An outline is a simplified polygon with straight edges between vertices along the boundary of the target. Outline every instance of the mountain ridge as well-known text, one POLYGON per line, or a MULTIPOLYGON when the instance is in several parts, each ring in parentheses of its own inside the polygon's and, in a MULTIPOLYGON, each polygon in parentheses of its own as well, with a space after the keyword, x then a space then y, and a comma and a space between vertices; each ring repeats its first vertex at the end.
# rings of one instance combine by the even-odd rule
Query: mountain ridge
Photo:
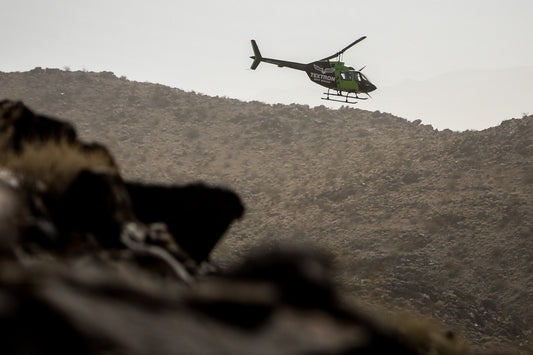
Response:
POLYGON ((235 224, 213 255, 213 261, 220 265, 228 265, 238 260, 254 246, 262 245, 273 250, 278 243, 294 242, 314 244, 333 252, 338 266, 337 281, 348 291, 366 302, 415 311, 438 320, 462 333, 480 350, 498 346, 527 350, 532 333, 533 311, 530 305, 533 264, 532 244, 533 116, 504 121, 501 125, 480 131, 439 131, 418 121, 411 122, 387 113, 344 107, 337 110, 301 105, 274 105, 201 95, 156 84, 132 82, 109 73, 72 72, 38 68, 24 73, 0 73, 0 97, 21 100, 39 112, 70 120, 84 139, 104 143, 111 149, 123 174, 130 179, 177 183, 199 180, 231 187, 240 194, 248 211, 243 221, 235 224))

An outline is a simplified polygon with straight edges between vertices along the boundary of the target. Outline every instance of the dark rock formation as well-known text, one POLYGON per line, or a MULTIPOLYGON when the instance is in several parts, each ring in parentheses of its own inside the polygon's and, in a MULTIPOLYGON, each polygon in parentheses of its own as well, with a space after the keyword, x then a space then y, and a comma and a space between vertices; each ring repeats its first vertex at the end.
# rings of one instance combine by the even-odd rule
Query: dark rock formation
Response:
POLYGON ((90 170, 82 170, 59 199, 55 203, 51 211, 52 216, 62 237, 68 239, 62 241, 64 245, 68 243, 70 238, 74 235, 93 235, 103 248, 117 248, 123 246, 120 240, 120 234, 125 223, 136 220, 133 212, 131 202, 120 176, 113 174, 95 172, 90 170))
POLYGON ((20 177, 25 194, 32 195, 33 204, 39 217, 51 226, 50 232, 23 236, 24 240, 47 248, 51 247, 63 250, 94 242, 105 248, 120 248, 125 246, 121 235, 126 224, 139 221, 148 225, 157 222, 164 222, 180 248, 198 264, 204 261, 232 221, 242 216, 244 209, 237 195, 230 191, 198 184, 183 187, 150 185, 123 181, 118 168, 108 150, 103 145, 81 142, 70 124, 36 114, 21 103, 8 100, 0 102, 0 141, 3 145, 3 154, 0 158, 0 164, 20 177))
POLYGON ((0 102, 0 112, 2 112, 2 119, 0 122, 0 134, 2 137, 2 149, 9 150, 20 153, 25 143, 36 144, 43 144, 51 141, 57 143, 64 141, 71 144, 76 140, 76 133, 71 124, 44 116, 35 114, 20 102, 16 102, 5 100, 0 102))
POLYGON ((9 255, 18 242, 19 237, 21 233, 23 219, 26 211, 19 195, 15 189, 0 178, 0 255, 9 255))
POLYGON ((244 208, 238 196, 231 191, 224 189, 211 187, 201 184, 196 184, 184 186, 161 186, 127 182, 126 186, 133 203, 133 207, 135 214, 139 220, 145 223, 164 222, 177 242, 195 261, 199 263, 206 259, 211 251, 232 221, 241 217, 244 212, 244 208))

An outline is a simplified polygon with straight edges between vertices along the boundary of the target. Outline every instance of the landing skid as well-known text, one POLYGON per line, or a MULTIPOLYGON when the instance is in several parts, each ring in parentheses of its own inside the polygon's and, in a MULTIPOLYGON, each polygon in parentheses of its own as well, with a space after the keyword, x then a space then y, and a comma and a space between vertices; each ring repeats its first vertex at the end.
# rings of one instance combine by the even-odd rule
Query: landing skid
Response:
POLYGON ((327 96, 325 97, 321 97, 321 99, 326 100, 339 102, 351 104, 356 104, 358 101, 355 100, 365 100, 369 98, 367 98, 359 97, 356 93, 355 96, 350 96, 350 93, 343 94, 342 91, 336 91, 336 93, 330 93, 330 92, 329 88, 327 93, 322 93, 327 96), (339 98, 344 98, 344 100, 338 99, 339 98), (332 96, 335 98, 330 98, 330 96, 332 96))

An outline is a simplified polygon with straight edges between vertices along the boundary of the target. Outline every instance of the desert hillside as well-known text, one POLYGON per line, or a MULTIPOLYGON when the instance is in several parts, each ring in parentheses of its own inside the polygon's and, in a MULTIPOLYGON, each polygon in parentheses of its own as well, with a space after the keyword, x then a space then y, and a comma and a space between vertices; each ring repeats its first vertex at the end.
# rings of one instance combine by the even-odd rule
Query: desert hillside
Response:
POLYGON ((245 217, 234 225, 212 254, 214 264, 226 266, 238 261, 258 244, 274 250, 282 243, 312 244, 325 249, 336 257, 337 282, 349 293, 363 302, 390 309, 412 311, 435 319, 458 332, 479 350, 499 348, 530 350, 533 327, 533 116, 504 121, 500 126, 480 131, 453 132, 448 130, 441 131, 385 113, 346 107, 335 110, 297 105, 270 105, 208 96, 150 83, 133 82, 109 73, 72 72, 38 68, 24 73, 0 73, 0 99, 23 100, 32 110, 71 121, 84 140, 103 143, 110 148, 126 178, 134 180, 180 183, 199 181, 229 187, 239 195, 246 207, 245 217))

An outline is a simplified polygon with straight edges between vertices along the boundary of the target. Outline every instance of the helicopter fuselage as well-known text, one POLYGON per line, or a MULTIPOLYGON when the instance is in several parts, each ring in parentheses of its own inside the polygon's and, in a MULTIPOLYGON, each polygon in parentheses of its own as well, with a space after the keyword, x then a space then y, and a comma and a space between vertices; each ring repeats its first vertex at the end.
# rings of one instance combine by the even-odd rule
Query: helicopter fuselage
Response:
POLYGON ((360 93, 367 93, 375 90, 376 88, 361 72, 356 70, 352 67, 345 66, 343 62, 318 61, 307 65, 306 72, 311 81, 330 89, 334 89, 347 92, 360 93))
MULTIPOLYGON (((307 64, 292 62, 269 58, 262 57, 261 61, 277 65, 279 67, 287 67, 298 70, 305 71, 312 82, 328 88, 347 92, 360 93, 367 93, 375 90, 376 88, 361 72, 356 70, 352 67, 345 66, 343 62, 318 61, 307 64)), ((255 56, 251 58, 256 59, 255 56)))

